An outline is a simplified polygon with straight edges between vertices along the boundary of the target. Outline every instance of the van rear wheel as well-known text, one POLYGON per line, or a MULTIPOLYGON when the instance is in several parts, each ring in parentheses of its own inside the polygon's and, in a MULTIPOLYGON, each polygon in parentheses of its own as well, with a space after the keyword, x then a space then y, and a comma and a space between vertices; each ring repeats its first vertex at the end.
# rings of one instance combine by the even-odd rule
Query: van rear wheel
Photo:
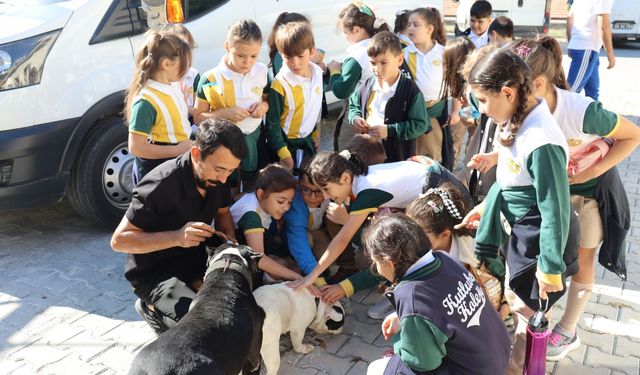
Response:
POLYGON ((128 151, 127 142, 127 129, 121 117, 112 117, 98 124, 91 133, 80 154, 72 171, 68 194, 69 199, 73 207, 80 215, 97 224, 112 227, 120 221, 131 200, 133 185, 132 177, 133 157, 128 151))

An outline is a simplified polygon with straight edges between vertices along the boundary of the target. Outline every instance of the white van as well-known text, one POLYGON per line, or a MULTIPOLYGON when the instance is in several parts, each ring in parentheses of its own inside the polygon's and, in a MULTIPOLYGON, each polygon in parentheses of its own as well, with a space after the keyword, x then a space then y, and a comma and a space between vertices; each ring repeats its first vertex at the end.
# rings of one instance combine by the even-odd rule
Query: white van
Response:
POLYGON ((618 42, 626 40, 640 40, 640 1, 636 0, 613 0, 610 17, 613 42, 618 42))
MULTIPOLYGON (((132 190, 131 167, 132 159, 127 149, 127 129, 122 118, 124 92, 130 81, 134 66, 134 53, 141 42, 143 33, 148 27, 148 17, 162 12, 164 0, 0 0, 0 210, 31 206, 57 200, 67 194, 73 206, 80 214, 94 222, 109 225, 119 221, 130 200, 132 190)), ((313 25, 317 45, 327 51, 327 60, 342 58, 347 43, 337 30, 337 15, 349 0, 183 0, 186 24, 199 46, 194 52, 194 65, 201 73, 216 65, 223 54, 223 42, 229 25, 238 18, 254 18, 259 25, 266 39, 278 14, 283 11, 296 11, 309 16, 313 25)), ((443 9, 443 0, 415 1, 374 0, 369 2, 373 9, 392 24, 397 10, 430 5, 443 9)))

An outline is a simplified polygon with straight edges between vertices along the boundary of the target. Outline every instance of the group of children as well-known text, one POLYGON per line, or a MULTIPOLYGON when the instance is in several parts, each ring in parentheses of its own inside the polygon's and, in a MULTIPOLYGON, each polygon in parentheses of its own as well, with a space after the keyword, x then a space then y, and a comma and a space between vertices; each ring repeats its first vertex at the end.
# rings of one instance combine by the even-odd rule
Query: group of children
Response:
POLYGON ((135 158, 135 183, 162 162, 190 150, 190 134, 208 117, 224 118, 242 129, 249 150, 231 182, 244 194, 230 207, 238 240, 273 258, 264 280, 289 279, 291 288, 319 286, 324 299, 331 302, 388 280, 387 298, 368 314, 381 320, 384 337, 394 339, 394 354, 369 366, 371 374, 419 373, 435 370, 445 373, 522 373, 526 321, 538 309, 543 298, 549 308, 566 290, 565 278, 571 276, 566 311, 550 336, 549 358, 558 360, 580 344, 575 329, 593 286, 596 249, 618 255, 626 232, 610 222, 601 208, 621 183, 614 166, 631 153, 640 141, 640 130, 633 123, 603 108, 600 103, 568 91, 559 44, 551 37, 513 41, 513 24, 505 16, 492 19, 490 2, 479 0, 470 7, 471 27, 460 37, 447 41, 441 13, 433 7, 398 12, 394 32, 362 1, 347 5, 339 14, 339 25, 350 45, 343 63, 323 61, 324 53, 315 46, 311 22, 299 13, 281 13, 268 39, 270 66, 258 62, 263 36, 253 20, 238 20, 229 28, 222 60, 200 76, 190 66, 194 42, 185 26, 175 25, 148 34, 146 43, 136 54, 137 67, 125 103, 129 129, 129 147, 135 158), (334 135, 335 151, 319 151, 319 121, 325 89, 346 102, 334 135), (610 151, 599 163, 572 177, 567 174, 568 159, 578 150, 603 136, 615 140, 610 151), (512 348, 503 322, 510 310, 518 322, 512 348), (450 171, 461 154, 466 153, 469 173, 455 177, 450 171), (470 139, 463 153, 462 143, 468 131, 470 139))

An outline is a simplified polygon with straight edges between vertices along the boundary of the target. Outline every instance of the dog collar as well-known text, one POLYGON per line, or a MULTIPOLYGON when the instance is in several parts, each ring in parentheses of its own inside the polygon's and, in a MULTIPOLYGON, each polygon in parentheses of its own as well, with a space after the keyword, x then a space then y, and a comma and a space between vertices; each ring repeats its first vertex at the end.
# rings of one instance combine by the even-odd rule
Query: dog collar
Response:
POLYGON ((315 297, 316 315, 316 316, 311 324, 313 326, 317 326, 321 321, 324 317, 321 315, 322 316, 318 316, 318 310, 320 302, 320 299, 317 297, 315 297))
POLYGON ((250 290, 253 290, 253 283, 252 276, 244 262, 236 260, 237 256, 231 254, 225 255, 210 264, 207 270, 207 275, 214 270, 223 268, 223 272, 229 269, 236 271, 242 274, 245 278, 250 286, 250 290))

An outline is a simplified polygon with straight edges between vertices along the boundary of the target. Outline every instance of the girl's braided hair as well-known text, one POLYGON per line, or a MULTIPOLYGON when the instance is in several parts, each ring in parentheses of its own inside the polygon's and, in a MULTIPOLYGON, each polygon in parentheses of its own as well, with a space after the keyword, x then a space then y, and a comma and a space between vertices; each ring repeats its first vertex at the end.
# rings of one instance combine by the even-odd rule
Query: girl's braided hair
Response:
POLYGON ((490 53, 474 65, 469 75, 468 83, 485 91, 496 94, 500 92, 504 86, 509 87, 517 91, 517 106, 515 112, 507 123, 500 125, 499 140, 503 146, 511 146, 515 140, 516 135, 522 124, 526 115, 526 110, 528 97, 532 94, 532 87, 531 76, 529 68, 522 58, 512 51, 504 48, 498 49, 490 53), (503 131, 508 125, 508 132, 503 131))

